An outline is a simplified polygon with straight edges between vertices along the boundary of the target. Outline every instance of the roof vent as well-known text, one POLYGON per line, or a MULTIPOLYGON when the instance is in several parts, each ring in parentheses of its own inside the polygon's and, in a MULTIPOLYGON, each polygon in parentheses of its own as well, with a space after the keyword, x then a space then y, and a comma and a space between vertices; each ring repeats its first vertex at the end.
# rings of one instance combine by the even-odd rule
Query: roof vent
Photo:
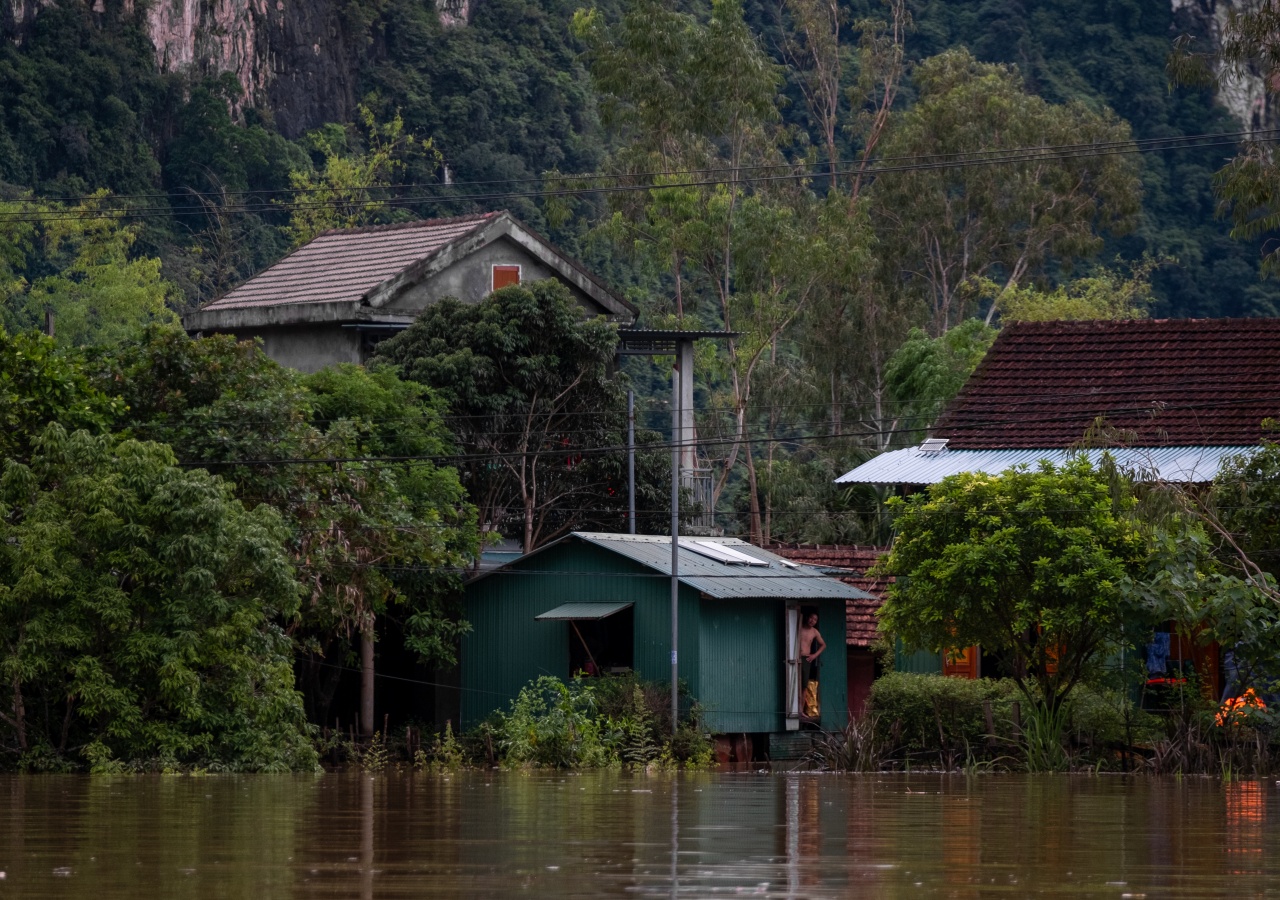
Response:
POLYGON ((945 451, 949 439, 935 439, 924 440, 918 449, 919 454, 936 454, 945 451))

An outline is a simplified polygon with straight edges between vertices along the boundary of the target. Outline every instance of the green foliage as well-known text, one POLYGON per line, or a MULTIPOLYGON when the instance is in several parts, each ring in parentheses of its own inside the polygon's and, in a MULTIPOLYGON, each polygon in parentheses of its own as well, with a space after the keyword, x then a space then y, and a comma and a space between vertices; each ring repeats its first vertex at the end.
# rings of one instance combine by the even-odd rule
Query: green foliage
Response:
POLYGON ((1121 636, 1123 623, 1141 609, 1131 582, 1143 575, 1148 560, 1147 545, 1128 514, 1135 504, 1131 495, 1113 495, 1110 482, 1081 458, 1057 468, 1045 462, 1036 470, 1017 468, 998 477, 981 474, 953 475, 919 495, 889 501, 896 515, 897 536, 890 553, 878 567, 883 574, 898 576, 881 611, 882 628, 912 646, 936 651, 978 644, 988 651, 1009 653, 1013 677, 1030 700, 1037 695, 1055 710, 1089 669, 1100 651, 1121 636))
POLYGON ((166 446, 67 431, 53 424, 42 435, 29 465, 8 462, 0 484, 0 663, 9 697, 0 720, 0 736, 20 764, 86 765, 95 769, 201 767, 259 771, 308 770, 316 765, 293 680, 288 640, 277 623, 297 611, 297 586, 282 545, 286 534, 276 514, 262 506, 250 514, 231 495, 229 486, 203 472, 178 469, 166 446))
POLYGON ((125 399, 130 408, 119 424, 126 431, 170 444, 181 459, 202 462, 235 484, 238 496, 248 504, 270 503, 284 518, 305 599, 291 628, 305 662, 300 671, 311 717, 323 722, 342 670, 329 657, 344 659, 354 635, 371 631, 377 617, 393 609, 402 619, 409 646, 427 661, 450 662, 463 626, 448 597, 453 575, 477 551, 475 520, 453 469, 424 461, 336 464, 330 460, 382 455, 432 456, 444 452, 449 444, 437 404, 422 386, 401 382, 394 373, 347 366, 304 378, 269 360, 258 345, 224 336, 193 340, 176 330, 152 329, 104 362, 102 379, 125 399))
POLYGON ((131 250, 140 232, 139 226, 124 223, 121 213, 106 206, 109 196, 101 192, 73 206, 28 200, 0 203, 0 290, 4 324, 13 331, 44 327, 46 310, 54 314, 56 339, 63 345, 114 344, 133 337, 150 323, 176 323, 177 317, 168 304, 176 299, 174 288, 162 278, 160 260, 134 257, 131 250))
MULTIPOLYGON (((887 174, 877 179, 870 192, 885 262, 893 278, 901 277, 929 311, 930 332, 939 335, 964 318, 966 304, 961 288, 972 279, 996 276, 1011 287, 1048 273, 1050 265, 1069 267, 1073 261, 1098 254, 1106 232, 1122 233, 1133 227, 1140 205, 1140 185, 1134 160, 1127 155, 1049 156, 1023 151, 1022 160, 999 165, 927 168, 887 174)), ((882 150, 886 157, 946 156, 1008 149, 1098 142, 1124 144, 1130 140, 1129 126, 1108 110, 1098 111, 1078 101, 1055 105, 1027 91, 1016 70, 979 62, 965 50, 950 50, 922 62, 913 75, 918 100, 892 122, 882 150)))
MULTIPOLYGON (((473 306, 449 298, 429 307, 410 328, 379 345, 378 359, 395 364, 406 379, 431 387, 447 406, 461 450, 469 456, 460 466, 468 493, 488 528, 521 534, 526 550, 535 548, 568 531, 590 525, 619 530, 627 500, 623 454, 581 455, 580 448, 618 446, 626 440, 625 381, 614 370, 616 327, 602 318, 584 319, 563 283, 549 279, 499 290, 473 306)), ((637 506, 661 503, 663 470, 660 455, 639 453, 637 457, 637 506)))
POLYGON ((918 438, 925 433, 941 410, 954 398, 982 359, 998 332, 978 319, 968 319, 936 338, 932 338, 921 328, 912 328, 904 342, 889 359, 885 374, 885 380, 896 406, 895 412, 908 443, 916 443, 918 438))
POLYGON ((653 765, 708 765, 711 756, 709 743, 703 738, 696 714, 672 732, 669 717, 662 714, 663 692, 655 685, 640 683, 632 677, 573 680, 567 684, 552 676, 542 676, 522 689, 508 711, 499 714, 493 729, 504 766, 548 768, 591 768, 625 766, 642 768, 653 765))
POLYGON ((363 105, 358 108, 362 147, 351 148, 352 138, 342 127, 330 126, 308 134, 308 144, 323 160, 319 171, 300 170, 290 173, 290 185, 296 193, 289 224, 284 230, 295 247, 306 243, 327 229, 360 227, 383 220, 389 212, 387 190, 406 167, 406 158, 425 157, 433 169, 443 160, 430 139, 420 139, 405 131, 404 122, 399 113, 385 123, 379 123, 370 109, 363 105))
POLYGON ((1003 291, 989 281, 982 285, 981 291, 991 295, 1003 321, 1115 320, 1146 318, 1150 304, 1154 302, 1149 275, 1157 266, 1155 260, 1147 259, 1134 265, 1128 277, 1111 270, 1099 269, 1093 275, 1061 284, 1049 291, 1032 286, 1016 286, 1003 291))
POLYGON ((67 430, 87 429, 93 431, 104 430, 122 410, 122 403, 96 387, 86 373, 83 359, 74 351, 59 351, 51 339, 33 332, 11 335, 0 328, 0 458, 26 460, 36 439, 48 424, 57 423, 67 430))
POLYGON ((989 755, 986 747, 988 736, 984 705, 989 702, 998 734, 992 737, 1008 739, 1011 719, 1010 703, 1018 697, 1017 687, 1011 680, 971 679, 892 672, 874 681, 868 703, 867 715, 875 717, 876 737, 882 747, 908 760, 940 760, 953 766, 969 758, 989 755))

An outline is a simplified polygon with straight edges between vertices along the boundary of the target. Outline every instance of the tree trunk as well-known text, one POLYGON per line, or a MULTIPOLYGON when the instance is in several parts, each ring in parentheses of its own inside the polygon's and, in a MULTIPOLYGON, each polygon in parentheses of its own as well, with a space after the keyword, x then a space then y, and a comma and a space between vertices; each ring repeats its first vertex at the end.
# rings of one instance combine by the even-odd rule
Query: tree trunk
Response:
POLYGON ((749 542, 758 546, 763 546, 763 534, 761 514, 761 510, 754 457, 750 447, 748 445, 745 455, 749 486, 749 542))
POLYGON ((363 737, 372 737, 375 728, 374 715, 374 689, 375 669, 374 646, 374 629, 372 620, 361 634, 361 682, 360 729, 363 737))
POLYGON ((13 718, 19 749, 24 752, 28 749, 27 735, 25 724, 25 706, 21 686, 21 680, 16 674, 12 680, 13 696, 13 718))

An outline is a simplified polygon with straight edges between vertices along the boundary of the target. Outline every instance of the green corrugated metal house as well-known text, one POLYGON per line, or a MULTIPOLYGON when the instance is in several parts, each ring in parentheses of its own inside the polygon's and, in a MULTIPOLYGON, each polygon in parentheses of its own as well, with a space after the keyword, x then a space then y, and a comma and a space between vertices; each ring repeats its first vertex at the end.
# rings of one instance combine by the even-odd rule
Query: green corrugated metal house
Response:
MULTIPOLYGON (((635 671, 642 679, 670 682, 670 536, 575 533, 474 579, 465 589, 465 617, 472 627, 461 646, 461 717, 464 728, 473 726, 496 709, 505 709, 525 684, 544 673, 565 679, 578 670, 635 671)), ((713 733, 778 733, 799 728, 799 684, 794 645, 802 608, 816 610, 827 647, 820 660, 821 727, 840 728, 847 722, 845 601, 869 595, 826 574, 733 538, 679 538, 679 675, 706 711, 706 727, 713 733)))

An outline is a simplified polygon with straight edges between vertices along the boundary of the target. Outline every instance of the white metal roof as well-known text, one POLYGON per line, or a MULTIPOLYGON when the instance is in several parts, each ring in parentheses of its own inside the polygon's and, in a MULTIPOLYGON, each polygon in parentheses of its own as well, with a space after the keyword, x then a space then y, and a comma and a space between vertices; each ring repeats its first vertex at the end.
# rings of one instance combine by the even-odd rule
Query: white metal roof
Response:
POLYGON ((1044 460, 1058 466, 1083 453, 1095 466, 1105 454, 1110 454, 1121 467, 1169 481, 1183 483, 1205 483, 1214 480, 1227 458, 1251 451, 1250 446, 1200 446, 1071 450, 1063 449, 1012 449, 968 450, 936 449, 936 441, 931 447, 925 445, 882 453, 836 479, 836 483, 901 484, 934 484, 951 475, 975 472, 998 475, 1019 464, 1034 467, 1044 460))

